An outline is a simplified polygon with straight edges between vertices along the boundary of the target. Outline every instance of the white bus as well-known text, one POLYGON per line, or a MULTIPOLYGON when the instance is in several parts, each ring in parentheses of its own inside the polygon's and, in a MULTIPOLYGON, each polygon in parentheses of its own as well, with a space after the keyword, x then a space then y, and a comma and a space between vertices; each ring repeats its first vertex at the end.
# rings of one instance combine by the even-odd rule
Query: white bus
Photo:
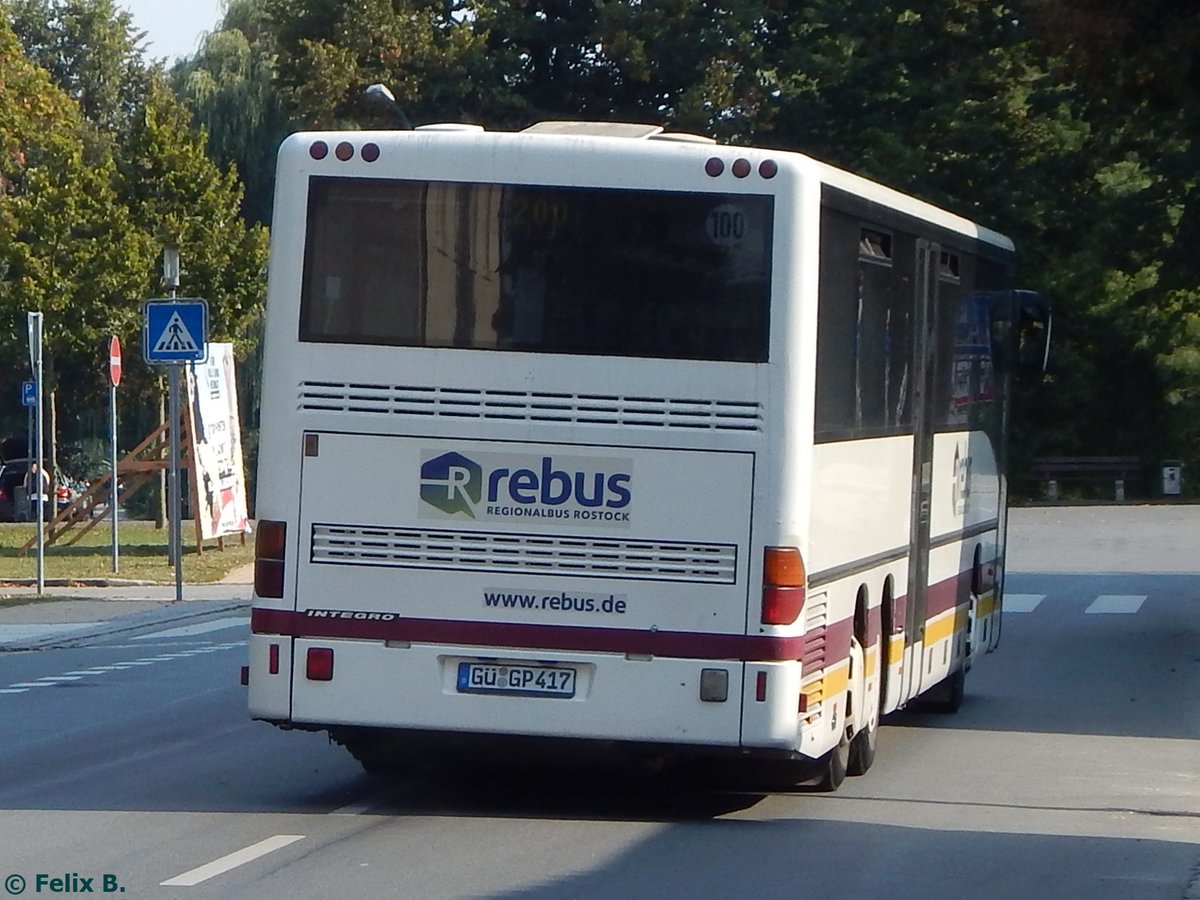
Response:
POLYGON ((998 640, 1005 525, 1005 439, 1019 330, 1039 355, 1049 329, 1041 298, 1012 290, 1013 245, 1004 237, 928 204, 795 153, 728 146, 647 126, 558 122, 508 134, 449 124, 408 131, 293 134, 280 148, 267 302, 249 693, 251 716, 287 728, 327 731, 372 770, 427 757, 605 751, 653 764, 728 759, 755 775, 831 788, 871 766, 880 716, 918 699, 957 709, 971 658, 998 640))

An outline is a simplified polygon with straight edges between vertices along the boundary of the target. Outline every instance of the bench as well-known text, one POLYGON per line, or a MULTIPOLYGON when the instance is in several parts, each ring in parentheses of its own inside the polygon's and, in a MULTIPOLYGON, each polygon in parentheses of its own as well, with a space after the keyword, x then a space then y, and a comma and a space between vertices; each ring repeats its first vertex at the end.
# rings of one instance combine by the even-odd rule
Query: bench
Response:
POLYGON ((1125 481, 1137 475, 1141 467, 1140 457, 1120 456, 1063 456, 1035 458, 1032 463, 1032 473, 1039 482, 1044 483, 1047 499, 1058 499, 1057 485, 1060 480, 1085 480, 1112 479, 1114 484, 1114 498, 1123 502, 1125 481))

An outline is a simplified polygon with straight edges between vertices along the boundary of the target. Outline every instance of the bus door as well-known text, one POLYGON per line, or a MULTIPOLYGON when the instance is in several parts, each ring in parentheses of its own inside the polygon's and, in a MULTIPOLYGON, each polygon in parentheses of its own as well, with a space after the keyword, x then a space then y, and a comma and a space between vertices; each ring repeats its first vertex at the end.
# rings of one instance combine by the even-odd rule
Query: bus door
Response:
POLYGON ((914 309, 913 481, 911 505, 908 590, 905 608, 905 646, 901 701, 909 699, 919 691, 924 662, 923 658, 929 566, 935 418, 933 406, 937 356, 936 324, 937 320, 937 271, 941 246, 926 240, 917 240, 914 309))

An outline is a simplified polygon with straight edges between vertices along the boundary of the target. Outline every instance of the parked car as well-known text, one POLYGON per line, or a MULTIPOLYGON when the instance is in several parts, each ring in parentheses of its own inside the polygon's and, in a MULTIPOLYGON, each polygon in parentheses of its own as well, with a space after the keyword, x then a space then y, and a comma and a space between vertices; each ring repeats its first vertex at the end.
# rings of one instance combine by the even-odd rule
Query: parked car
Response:
MULTIPOLYGON (((0 522, 28 521, 32 519, 35 511, 18 502, 22 494, 17 491, 23 487, 31 465, 35 461, 25 458, 6 460, 0 468, 0 522)), ((55 504, 48 504, 44 516, 48 520, 71 503, 76 495, 76 490, 60 472, 55 481, 55 504)))

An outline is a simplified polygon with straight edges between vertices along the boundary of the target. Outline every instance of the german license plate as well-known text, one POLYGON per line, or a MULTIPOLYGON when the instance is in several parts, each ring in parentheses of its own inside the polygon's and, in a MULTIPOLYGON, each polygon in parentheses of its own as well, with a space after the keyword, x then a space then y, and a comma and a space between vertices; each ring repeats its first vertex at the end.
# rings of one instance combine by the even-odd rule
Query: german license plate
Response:
POLYGON ((575 696, 577 670, 567 667, 536 665, 521 665, 469 662, 459 662, 456 686, 459 692, 466 693, 497 694, 570 698, 575 696))

